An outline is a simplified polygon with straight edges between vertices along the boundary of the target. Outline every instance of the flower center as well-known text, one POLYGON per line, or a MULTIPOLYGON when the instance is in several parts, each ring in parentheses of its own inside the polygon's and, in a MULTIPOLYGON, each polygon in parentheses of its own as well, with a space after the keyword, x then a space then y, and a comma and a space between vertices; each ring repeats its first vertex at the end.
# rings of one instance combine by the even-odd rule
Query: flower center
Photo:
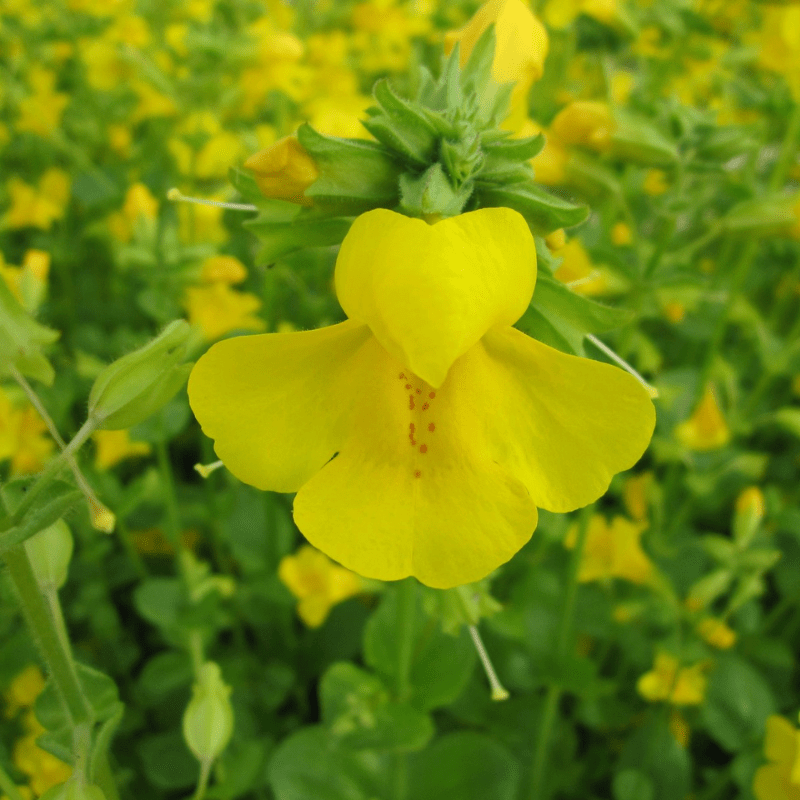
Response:
MULTIPOLYGON (((411 419, 408 426, 408 438, 410 445, 416 449, 421 456, 427 454, 436 428, 435 422, 431 418, 431 408, 436 396, 436 391, 412 373, 403 371, 398 375, 399 379, 402 383, 403 391, 408 397, 408 408, 411 419)), ((415 478, 419 478, 423 475, 421 469, 415 468, 413 474, 415 478)))

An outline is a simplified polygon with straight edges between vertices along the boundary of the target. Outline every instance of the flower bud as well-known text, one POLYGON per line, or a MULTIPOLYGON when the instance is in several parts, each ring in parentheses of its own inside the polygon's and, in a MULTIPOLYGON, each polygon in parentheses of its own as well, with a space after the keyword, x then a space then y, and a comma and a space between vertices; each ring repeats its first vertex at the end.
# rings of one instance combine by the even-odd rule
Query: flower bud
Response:
POLYGON ((615 129, 615 122, 610 108, 607 103, 596 101, 574 101, 561 110, 553 120, 550 129, 553 136, 561 143, 567 145, 581 145, 602 152, 608 149, 612 134, 615 129))
POLYGON ((299 142, 295 134, 278 140, 270 147, 251 156, 244 164, 247 169, 251 170, 259 189, 265 197, 284 200, 305 205, 311 205, 312 201, 304 196, 305 191, 319 178, 319 170, 311 157, 299 142))
POLYGON ((186 382, 192 365, 180 363, 186 355, 186 343, 191 327, 182 319, 168 325, 161 334, 143 347, 117 360, 102 371, 95 381, 89 396, 89 414, 99 429, 114 430, 130 427, 152 415, 167 403, 186 382))
POLYGON ((63 783, 52 787, 45 792, 40 798, 40 800, 106 800, 106 796, 98 785, 84 783, 77 778, 72 778, 63 783))
POLYGON ((59 520, 53 524, 37 533, 25 541, 25 548, 29 557, 37 582, 43 588, 59 589, 66 582, 69 563, 73 552, 73 539, 70 531, 64 520, 59 520))
POLYGON ((765 505, 763 493, 758 486, 750 486, 741 492, 735 503, 735 511, 733 523, 733 534, 738 547, 746 547, 750 542, 757 531, 765 514, 765 505))
POLYGON ((14 296, 4 280, 0 279, 0 376, 8 375, 14 369, 47 385, 52 383, 54 376, 53 368, 41 352, 43 347, 56 341, 60 333, 39 324, 27 313, 14 296))
POLYGON ((231 688, 223 682, 219 666, 213 662, 206 662, 200 668, 197 681, 193 687, 193 696, 183 716, 183 734, 188 747, 199 761, 205 763, 214 761, 224 750, 232 736, 234 723, 233 712, 229 698, 231 688))

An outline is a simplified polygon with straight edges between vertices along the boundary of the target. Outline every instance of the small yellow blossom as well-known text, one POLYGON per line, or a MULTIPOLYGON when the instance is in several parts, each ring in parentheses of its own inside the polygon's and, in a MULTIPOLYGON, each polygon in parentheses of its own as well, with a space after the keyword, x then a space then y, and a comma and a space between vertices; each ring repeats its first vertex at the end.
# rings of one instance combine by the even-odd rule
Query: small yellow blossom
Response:
POLYGON ((678 324, 684 320, 686 312, 686 308, 684 304, 675 300, 664 303, 663 310, 664 314, 667 319, 674 324, 678 324))
POLYGON ((11 291, 23 307, 30 313, 34 313, 38 308, 46 292, 50 263, 50 257, 48 253, 38 250, 29 250, 24 254, 22 266, 18 267, 5 265, 0 253, 0 275, 5 281, 11 291))
POLYGON ((491 24, 495 26, 495 52, 492 67, 492 77, 499 83, 514 82, 511 104, 510 116, 521 123, 527 114, 527 98, 532 85, 542 77, 549 44, 546 28, 523 0, 487 0, 461 30, 447 33, 445 37, 445 50, 448 54, 458 41, 460 45, 460 63, 464 66, 477 42, 491 24))
POLYGON ((690 667, 679 667, 679 661, 673 656, 664 652, 657 653, 653 669, 640 677, 637 683, 637 690, 642 697, 651 702, 666 701, 675 706, 698 705, 704 701, 707 684, 705 673, 709 666, 707 662, 700 662, 690 667))
POLYGON ((800 732, 786 718, 773 714, 766 721, 766 732, 764 746, 764 755, 769 763, 760 767, 755 774, 753 782, 753 792, 757 800, 800 800, 800 732))
POLYGON ((689 744, 691 736, 691 730, 688 723, 685 718, 678 709, 673 709, 670 714, 668 725, 670 732, 674 738, 682 748, 686 749, 689 744))
MULTIPOLYGON (((224 209, 218 206, 201 205, 190 203, 180 203, 177 208, 179 224, 179 235, 182 241, 188 243, 197 243, 204 242, 219 244, 225 241, 230 237, 222 219, 224 209)), ((228 198, 221 194, 212 194, 208 199, 224 202, 228 198)))
POLYGON ((576 293, 586 295, 595 295, 603 293, 607 287, 607 277, 596 268, 582 244, 578 239, 572 238, 561 249, 555 250, 553 254, 558 258, 562 259, 554 274, 558 280, 569 285, 576 293))
POLYGON ((303 545, 295 554, 284 557, 279 564, 278 571, 279 578, 299 601, 297 609, 298 615, 308 627, 318 627, 322 625, 333 606, 359 593, 362 587, 362 582, 358 575, 336 564, 321 552, 308 545, 303 545))
POLYGON ((755 486, 749 486, 740 493, 735 502, 735 509, 738 514, 752 514, 760 520, 765 515, 765 499, 763 493, 759 487, 755 486))
POLYGON ((699 451, 706 451, 719 448, 727 444, 731 436, 730 430, 720 410, 713 388, 709 385, 706 389, 700 402, 689 419, 678 425, 675 431, 677 437, 683 444, 691 449, 699 451))
POLYGON ((3 224, 11 228, 36 227, 47 230, 51 227, 54 221, 63 218, 70 193, 70 181, 66 172, 57 168, 51 168, 44 173, 36 188, 15 177, 11 177, 6 184, 12 205, 3 217, 3 224))
POLYGON ((14 717, 20 709, 31 707, 38 696, 45 687, 45 678, 38 665, 32 664, 24 668, 12 681, 5 694, 5 715, 9 718, 14 717))
POLYGON ((137 224, 153 225, 157 217, 159 205, 158 201, 152 194, 147 186, 141 183, 135 183, 128 189, 121 211, 113 213, 108 220, 109 228, 113 236, 121 242, 125 243, 131 240, 137 224))
POLYGON ((69 95, 54 91, 55 80, 56 74, 35 64, 29 73, 28 80, 34 92, 23 99, 18 104, 19 117, 15 126, 17 131, 25 131, 37 134, 44 137, 48 136, 59 126, 63 112, 69 100, 69 95))
POLYGON ((208 258, 204 261, 202 267, 201 280, 206 283, 212 283, 219 282, 234 285, 243 282, 247 276, 247 269, 236 257, 228 255, 216 255, 208 258))
POLYGON ((260 331, 266 327, 264 321, 254 315, 263 303, 253 294, 235 291, 227 283, 217 282, 206 286, 186 287, 184 305, 187 311, 190 323, 199 327, 205 339, 215 340, 230 332, 239 330, 260 331))
POLYGON ((311 206, 312 201, 303 194, 319 178, 319 172, 313 160, 300 144, 296 136, 287 136, 277 141, 270 147, 253 155, 245 161, 244 166, 251 171, 260 190, 266 197, 286 200, 311 206))
MULTIPOLYGON (((601 515, 597 514, 591 518, 578 575, 579 582, 589 582, 614 578, 620 578, 639 584, 647 584, 653 573, 653 564, 641 547, 641 534, 646 529, 644 525, 630 522, 623 517, 617 516, 610 523, 601 515)), ((567 548, 572 549, 577 539, 577 523, 568 530, 564 543, 567 548)))
POLYGON ((706 617, 698 624, 697 629, 698 633, 707 643, 716 648, 721 649, 729 649, 736 643, 736 633, 721 620, 711 617, 706 617))
POLYGON ((561 249, 565 246, 567 241, 565 232, 563 228, 559 228, 545 237, 545 242, 548 248, 552 251, 557 251, 561 249))
POLYGON ((587 147, 599 152, 607 151, 611 143, 611 137, 616 127, 611 109, 608 104, 600 101, 579 100, 569 104, 558 113, 550 125, 551 134, 563 145, 587 147))
POLYGON ((635 521, 642 521, 648 518, 649 494, 654 482, 653 472, 645 472, 626 479, 623 489, 623 502, 628 513, 635 521))
POLYGON ((643 184, 643 189, 646 194, 653 196, 657 196, 665 193, 669 187, 666 178, 666 173, 658 169, 651 169, 646 173, 643 184))
POLYGON ((626 246, 632 243, 632 233, 630 227, 624 222, 619 222, 615 223, 611 230, 611 239, 613 243, 618 246, 626 246))
POLYGON ((151 451, 150 443, 131 440, 128 429, 119 429, 121 430, 96 431, 92 437, 96 445, 95 462, 96 469, 109 469, 125 459, 148 455, 151 451))
POLYGON ((42 469, 56 445, 46 432, 46 425, 36 411, 28 405, 17 408, 6 394, 0 389, 0 460, 11 459, 11 475, 16 476, 36 473, 42 469))

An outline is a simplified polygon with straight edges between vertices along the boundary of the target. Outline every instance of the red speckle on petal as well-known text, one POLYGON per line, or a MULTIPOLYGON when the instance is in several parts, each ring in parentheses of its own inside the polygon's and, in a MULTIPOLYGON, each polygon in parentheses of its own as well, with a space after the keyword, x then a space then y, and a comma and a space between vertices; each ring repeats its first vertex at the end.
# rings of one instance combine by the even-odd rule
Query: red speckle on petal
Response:
POLYGON ((416 470, 414 473, 414 477, 416 478, 420 478, 421 476, 421 472, 420 470, 416 470))
POLYGON ((399 375, 399 379, 401 379, 402 380, 406 378, 405 374, 402 371, 399 375))
POLYGON ((421 389, 417 388, 419 389, 416 389, 416 393, 419 394, 421 394, 421 389))
POLYGON ((435 431, 435 425, 432 421, 428 426, 428 431, 432 432, 435 431))
POLYGON ((419 449, 420 453, 424 454, 427 453, 427 445, 423 444, 421 444, 419 449))
POLYGON ((405 386, 406 391, 407 390, 410 390, 412 387, 412 385, 407 383, 405 386))
POLYGON ((435 391, 431 391, 428 396, 431 399, 435 398, 436 394, 435 391))
POLYGON ((429 407, 429 403, 425 402, 421 407, 423 411, 427 410, 429 407))
POLYGON ((414 398, 413 395, 409 395, 409 410, 414 410, 415 406, 414 398))

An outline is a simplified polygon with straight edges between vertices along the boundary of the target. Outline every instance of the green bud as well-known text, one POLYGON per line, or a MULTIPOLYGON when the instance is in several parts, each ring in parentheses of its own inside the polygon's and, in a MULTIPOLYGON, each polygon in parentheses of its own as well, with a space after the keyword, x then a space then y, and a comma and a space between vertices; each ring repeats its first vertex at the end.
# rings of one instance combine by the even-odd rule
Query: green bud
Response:
POLYGON ((40 800, 106 800, 106 797, 101 788, 93 784, 88 784, 81 781, 77 777, 70 779, 64 783, 52 787, 45 792, 40 798, 40 800))
POLYGON ((166 404, 186 382, 193 364, 181 364, 186 354, 186 344, 191 328, 185 320, 178 320, 169 324, 160 335, 143 347, 119 359, 104 369, 96 379, 89 396, 89 415, 96 423, 98 428, 109 430, 127 428, 149 417, 166 404))
POLYGON ((788 232, 800 225, 800 201, 797 196, 773 195, 739 203, 726 214, 721 221, 725 229, 731 233, 750 234, 757 236, 766 236, 788 232))
POLYGON ((454 216, 461 212, 472 191, 472 183, 463 184, 457 191, 438 162, 417 178, 406 173, 400 177, 401 207, 404 213, 413 216, 428 218, 454 216))
POLYGON ((201 763, 213 762, 225 749, 232 735, 234 723, 233 712, 229 698, 231 688, 223 682, 219 666, 213 662, 206 662, 200 668, 197 681, 193 687, 193 696, 183 716, 183 734, 188 747, 201 763))
POLYGON ((73 550, 73 537, 67 525, 62 519, 37 533, 25 541, 25 547, 30 560, 37 581, 40 587, 59 589, 66 582, 69 564, 73 550))
POLYGON ((54 378, 54 370, 41 351, 43 347, 56 341, 61 336, 58 332, 41 325, 34 320, 18 302, 4 281, 0 279, 0 376, 9 375, 14 367, 24 375, 35 379, 47 385, 51 385, 54 378))

